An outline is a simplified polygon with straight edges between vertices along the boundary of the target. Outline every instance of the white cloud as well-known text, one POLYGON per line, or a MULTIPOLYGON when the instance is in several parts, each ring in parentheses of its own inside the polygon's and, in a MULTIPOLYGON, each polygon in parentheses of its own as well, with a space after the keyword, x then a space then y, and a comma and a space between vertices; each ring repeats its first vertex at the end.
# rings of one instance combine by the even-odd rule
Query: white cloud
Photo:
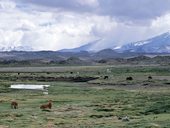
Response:
POLYGON ((15 47, 21 46, 21 44, 20 40, 22 39, 23 33, 20 31, 14 32, 16 31, 7 31, 9 30, 6 31, 0 30, 0 38, 1 36, 0 41, 0 47, 6 47, 17 46, 15 47))
MULTIPOLYGON (((0 12, 0 17, 2 20, 0 26, 1 33, 6 33, 0 36, 4 36, 0 42, 1 44, 5 43, 6 47, 12 44, 17 47, 19 45, 32 47, 35 50, 57 50, 65 48, 71 48, 79 46, 86 43, 97 39, 102 38, 108 33, 112 31, 112 29, 117 24, 112 19, 106 16, 99 16, 88 14, 82 15, 74 13, 68 12, 44 12, 32 10, 30 6, 30 10, 26 11, 16 7, 7 12, 5 7, 3 10, 5 11, 0 12), (9 30, 11 36, 9 36, 9 30)), ((95 2, 89 0, 88 3, 95 2)))
MULTIPOLYGON (((0 0, 0 20, 1 18, 0 27, 0 47, 7 47, 11 46, 16 47, 23 46, 27 46, 31 47, 35 50, 57 50, 67 48, 73 48, 101 38, 100 46, 95 46, 101 48, 107 46, 119 44, 124 44, 122 43, 127 42, 142 40, 161 33, 170 30, 170 14, 165 15, 156 19, 152 21, 152 23, 144 26, 140 25, 129 25, 124 22, 120 22, 109 16, 103 16, 95 14, 70 12, 62 11, 53 11, 43 10, 47 8, 42 7, 41 9, 35 9, 29 4, 25 10, 24 5, 19 4, 21 3, 16 3, 9 0, 5 1, 4 0, 0 0)), ((87 0, 86 2, 82 2, 82 0, 77 0, 81 4, 88 4, 94 6, 98 6, 97 0, 87 0)))
POLYGON ((157 18, 156 19, 152 21, 151 28, 152 29, 154 29, 155 33, 160 33, 170 31, 170 13, 167 14, 157 18))
POLYGON ((13 9, 17 6, 16 5, 15 3, 8 0, 0 0, 0 9, 13 9))
POLYGON ((84 5, 92 6, 93 7, 97 7, 99 5, 98 0, 76 0, 79 4, 84 5))

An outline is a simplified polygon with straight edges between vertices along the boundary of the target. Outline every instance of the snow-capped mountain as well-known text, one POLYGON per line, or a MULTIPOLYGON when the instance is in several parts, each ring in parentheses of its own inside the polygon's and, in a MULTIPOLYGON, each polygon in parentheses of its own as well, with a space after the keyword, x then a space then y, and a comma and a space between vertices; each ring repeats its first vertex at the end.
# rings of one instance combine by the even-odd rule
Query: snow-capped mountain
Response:
POLYGON ((116 46, 115 45, 112 39, 98 39, 100 40, 96 40, 92 42, 86 44, 76 48, 70 49, 64 49, 59 51, 62 52, 77 52, 84 51, 93 52, 97 52, 102 50, 107 49, 114 47, 118 47, 116 46))
POLYGON ((94 51, 92 50, 93 46, 97 44, 99 40, 97 40, 89 43, 76 48, 70 49, 66 49, 58 50, 61 52, 75 52, 88 51, 94 51))
MULTIPOLYGON (((124 52, 142 53, 170 53, 170 32, 169 32, 162 34, 158 36, 146 40, 135 42, 134 42, 121 46, 116 46, 112 39, 104 39, 96 40, 92 42, 91 42, 79 47, 71 49, 65 49, 59 51, 61 52, 74 52, 74 53, 83 51, 94 52, 98 52, 105 49, 109 49, 112 48, 112 50, 123 53, 124 52)), ((34 49, 28 46, 12 46, 0 45, 0 51, 34 51, 34 49)))
POLYGON ((132 43, 130 43, 121 47, 117 49, 115 49, 119 52, 123 52, 127 51, 130 52, 145 53, 170 53, 170 32, 168 32, 160 35, 147 40, 140 41, 132 43))
POLYGON ((28 46, 5 46, 7 47, 4 46, 2 47, 0 47, 0 51, 33 51, 33 48, 32 48, 28 46))
POLYGON ((77 52, 84 51, 93 52, 97 52, 102 50, 111 48, 115 51, 123 53, 124 52, 144 53, 170 53, 170 32, 169 32, 162 34, 158 36, 145 40, 136 42, 129 43, 125 45, 121 46, 115 46, 115 45, 112 40, 97 40, 93 42, 87 44, 79 47, 78 48, 70 49, 65 49, 60 51, 65 52, 77 52))

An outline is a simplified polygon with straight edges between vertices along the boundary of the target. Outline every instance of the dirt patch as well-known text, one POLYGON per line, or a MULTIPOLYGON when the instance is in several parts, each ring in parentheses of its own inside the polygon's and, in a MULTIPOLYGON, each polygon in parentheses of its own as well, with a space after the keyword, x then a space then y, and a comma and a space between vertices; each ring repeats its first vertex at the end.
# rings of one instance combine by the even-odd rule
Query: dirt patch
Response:
POLYGON ((104 118, 113 117, 115 115, 111 114, 107 114, 103 115, 105 114, 99 115, 95 114, 97 115, 90 115, 90 118, 104 118))
POLYGON ((0 128, 9 128, 9 126, 0 125, 0 128))
POLYGON ((111 108, 96 108, 98 109, 93 109, 99 112, 101 111, 102 112, 113 112, 115 110, 111 108))
POLYGON ((98 79, 98 77, 79 77, 81 76, 73 77, 51 77, 39 76, 35 77, 37 76, 21 76, 19 77, 1 77, 0 79, 8 80, 11 81, 15 81, 19 80, 24 81, 28 81, 26 80, 32 81, 47 82, 61 81, 76 82, 87 82, 93 80, 98 79))

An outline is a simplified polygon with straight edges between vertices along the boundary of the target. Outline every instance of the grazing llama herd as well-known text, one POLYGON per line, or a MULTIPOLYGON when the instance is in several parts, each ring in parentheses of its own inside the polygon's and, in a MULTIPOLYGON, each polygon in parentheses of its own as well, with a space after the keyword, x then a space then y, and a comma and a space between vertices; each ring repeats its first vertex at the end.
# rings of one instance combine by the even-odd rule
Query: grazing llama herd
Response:
MULTIPOLYGON (((47 109, 51 109, 52 107, 52 101, 50 99, 49 102, 46 104, 41 105, 40 108, 40 109, 44 110, 47 109)), ((12 101, 11 104, 11 109, 18 109, 18 102, 14 101, 12 101)))

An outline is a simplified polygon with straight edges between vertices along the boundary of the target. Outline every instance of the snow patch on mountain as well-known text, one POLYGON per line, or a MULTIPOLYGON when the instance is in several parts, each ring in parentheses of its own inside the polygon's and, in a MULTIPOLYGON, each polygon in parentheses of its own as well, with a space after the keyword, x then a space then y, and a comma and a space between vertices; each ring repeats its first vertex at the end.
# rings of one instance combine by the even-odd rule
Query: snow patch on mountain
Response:
POLYGON ((131 43, 124 45, 119 49, 116 50, 119 52, 126 52, 124 51, 128 52, 126 51, 130 52, 145 53, 170 53, 170 32, 166 32, 168 33, 164 33, 158 36, 151 38, 150 39, 137 42, 131 43))
POLYGON ((114 50, 119 49, 123 46, 117 46, 112 49, 114 50))
POLYGON ((32 48, 28 46, 2 46, 1 48, 0 46, 0 51, 33 51, 33 48, 32 48))
POLYGON ((77 52, 84 51, 93 52, 97 52, 102 50, 111 48, 116 47, 114 44, 113 40, 109 39, 100 39, 96 40, 81 46, 76 48, 70 49, 64 49, 59 51, 62 52, 77 52))
POLYGON ((151 41, 145 41, 143 42, 138 42, 133 45, 135 46, 139 46, 149 43, 151 41))

